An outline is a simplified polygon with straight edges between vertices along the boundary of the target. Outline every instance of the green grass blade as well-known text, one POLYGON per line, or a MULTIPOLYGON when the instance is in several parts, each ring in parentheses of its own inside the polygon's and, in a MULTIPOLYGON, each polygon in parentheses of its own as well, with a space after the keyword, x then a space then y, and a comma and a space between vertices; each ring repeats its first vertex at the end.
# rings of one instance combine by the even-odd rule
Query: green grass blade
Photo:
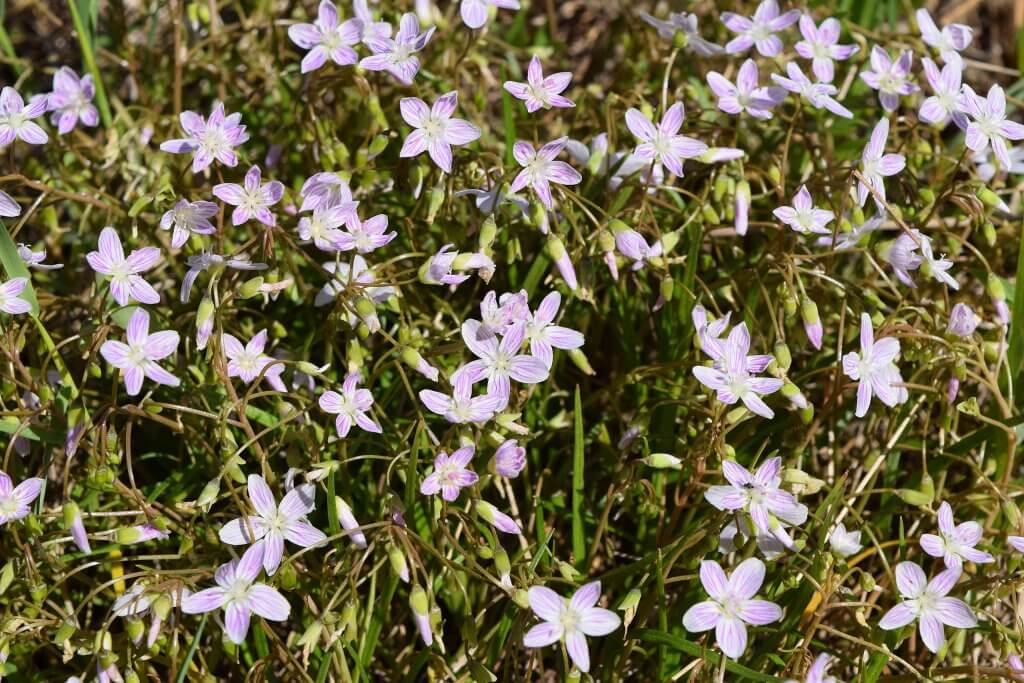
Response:
POLYGON ((92 75, 95 87, 95 100, 105 127, 110 130, 113 126, 113 121, 102 78, 98 67, 96 63, 91 32, 86 29, 77 0, 68 0, 68 4, 76 33, 77 33, 83 57, 83 61, 88 72, 92 75))
POLYGON ((16 245, 3 223, 0 224, 4 228, 0 230, 0 261, 9 279, 18 278, 23 278, 27 279, 27 284, 20 296, 30 304, 31 308, 30 314, 34 317, 38 316, 39 310, 38 301, 33 288, 30 274, 24 262, 18 254, 16 245))
POLYGON ((586 560, 586 541, 582 513, 584 490, 584 439, 580 390, 578 384, 575 390, 574 409, 573 481, 572 486, 572 513, 573 517, 572 528, 573 551, 577 565, 582 567, 586 560))
MULTIPOLYGON (((1010 366, 1011 377, 1015 379, 1020 372, 1022 361, 1024 357, 1024 328, 1019 324, 1012 324, 1009 330, 1009 341, 1008 358, 1010 366)), ((1013 300, 1012 320, 1016 322, 1024 320, 1024 293, 1021 289, 1024 285, 1024 243, 1019 249, 1016 271, 1015 292, 1013 300)))

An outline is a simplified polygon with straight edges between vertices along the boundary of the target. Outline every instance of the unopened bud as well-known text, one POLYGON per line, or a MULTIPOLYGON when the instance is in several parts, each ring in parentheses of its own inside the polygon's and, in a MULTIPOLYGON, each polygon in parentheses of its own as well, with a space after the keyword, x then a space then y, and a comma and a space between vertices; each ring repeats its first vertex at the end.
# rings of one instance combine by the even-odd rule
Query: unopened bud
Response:
POLYGON ((402 581, 408 583, 410 579, 409 569, 404 555, 398 547, 392 546, 388 552, 389 560, 392 568, 402 581))
POLYGON ((786 343, 782 341, 779 341, 775 343, 773 350, 773 355, 779 367, 786 371, 791 367, 792 361, 791 351, 786 343))
POLYGON ((681 461, 679 458, 667 453, 653 453, 642 459, 645 464, 655 469, 672 469, 677 470, 681 469, 681 461))
POLYGON ((257 276, 246 281, 239 287, 238 292, 239 297, 243 299, 251 298, 259 294, 264 281, 264 277, 257 276))
POLYGON ((580 348, 568 350, 568 356, 577 368, 587 375, 594 375, 595 371, 584 353, 580 348))
POLYGON ((990 208, 999 207, 1002 203, 1002 201, 996 193, 987 187, 980 187, 976 194, 977 198, 986 206, 990 208))

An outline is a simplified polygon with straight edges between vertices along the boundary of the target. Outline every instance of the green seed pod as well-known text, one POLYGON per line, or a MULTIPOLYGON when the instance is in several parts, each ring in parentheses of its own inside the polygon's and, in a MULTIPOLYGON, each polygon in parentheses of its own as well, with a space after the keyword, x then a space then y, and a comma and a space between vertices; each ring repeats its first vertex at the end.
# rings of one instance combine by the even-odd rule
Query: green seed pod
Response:
POLYGON ((709 203, 703 205, 701 212, 706 223, 714 225, 717 225, 721 223, 719 215, 711 204, 709 203))
POLYGON ((983 226, 982 230, 986 243, 990 247, 995 246, 997 239, 997 231, 995 225, 990 222, 986 222, 983 226))
POLYGON ((368 151, 369 158, 376 157, 384 151, 388 145, 388 137, 384 135, 379 134, 374 137, 369 146, 368 151))
POLYGON ((873 576, 867 572, 861 571, 859 583, 862 590, 868 592, 870 592, 874 590, 877 585, 873 576))
POLYGON ((797 298, 790 292, 787 293, 783 300, 784 312, 785 317, 789 319, 795 316, 799 307, 797 298))
POLYGON ((927 187, 923 187, 919 189, 918 194, 919 198, 921 199, 925 206, 929 206, 934 203, 936 197, 934 192, 931 188, 927 187))
POLYGON ((923 507, 929 506, 933 500, 933 496, 927 494, 917 490, 902 488, 895 491, 899 498, 908 504, 923 507))
POLYGON ((527 590, 519 589, 513 593, 513 600, 521 609, 529 609, 530 605, 527 590))
POLYGON ((786 371, 788 371, 792 363, 792 356, 788 346, 784 341, 779 341, 775 343, 773 350, 773 355, 779 367, 786 371))
POLYGON ((489 560, 493 558, 494 552, 489 546, 483 545, 477 546, 477 556, 484 560, 489 560))
POLYGON ((782 174, 781 169, 778 165, 774 164, 769 167, 768 171, 768 175, 774 187, 780 187, 782 184, 782 174))
POLYGON ((61 625, 57 630, 54 636, 53 642, 58 645, 60 645, 67 641, 77 630, 75 624, 71 622, 65 621, 61 625))
POLYGON ((655 469, 669 469, 680 470, 682 461, 678 458, 667 453, 653 453, 642 459, 645 464, 655 469))
POLYGON ((428 615, 430 611, 429 602, 427 595, 423 588, 416 584, 411 591, 409 602, 410 606, 415 613, 424 616, 428 615))
POLYGON ((996 193, 987 187, 982 186, 976 193, 976 197, 987 207, 992 208, 999 206, 1003 202, 996 193))
POLYGON ((388 551, 388 555, 391 566, 394 572, 404 581, 409 582, 409 569, 403 552, 396 546, 392 546, 388 551))
POLYGON ((445 195, 443 182, 440 182, 428 191, 428 209, 426 223, 432 223, 443 204, 445 195))
POLYGON ((676 247, 679 242, 681 235, 680 230, 676 230, 663 234, 661 240, 663 254, 668 254, 676 247))
POLYGON ((667 276, 660 282, 660 296, 667 302, 672 300, 674 289, 674 280, 671 276, 667 276))
POLYGON ((144 622, 140 619, 136 618, 129 618, 125 620, 126 627, 126 631, 132 641, 137 641, 141 640, 146 630, 144 622))
POLYGON ((568 355, 570 359, 577 368, 585 374, 589 376, 596 374, 595 371, 584 353, 580 348, 569 350, 568 355))
POLYGON ((216 478, 209 481, 204 487, 196 501, 197 506, 207 511, 211 505, 215 502, 220 490, 220 479, 216 478))
POLYGON ((611 233, 606 230, 602 230, 598 235, 599 246, 602 252, 610 252, 615 250, 615 243, 614 238, 611 233))
POLYGON ((728 176, 719 174, 716 179, 713 188, 713 197, 716 202, 721 202, 727 192, 729 184, 728 181, 728 176))
POLYGON ((986 289, 989 295, 994 299, 998 301, 1002 301, 1006 298, 1004 285, 1001 279, 994 273, 989 273, 986 285, 986 289))
POLYGON ((264 283, 264 278, 258 276, 245 281, 238 289, 238 296, 243 299, 246 299, 254 297, 260 293, 260 289, 264 283))
POLYGON ((804 424, 809 424, 813 421, 814 417, 814 409, 813 404, 810 404, 805 408, 800 409, 799 414, 801 419, 804 424))
POLYGON ((481 229, 478 243, 480 251, 485 251, 490 249, 496 237, 498 229, 493 214, 486 218, 481 229))

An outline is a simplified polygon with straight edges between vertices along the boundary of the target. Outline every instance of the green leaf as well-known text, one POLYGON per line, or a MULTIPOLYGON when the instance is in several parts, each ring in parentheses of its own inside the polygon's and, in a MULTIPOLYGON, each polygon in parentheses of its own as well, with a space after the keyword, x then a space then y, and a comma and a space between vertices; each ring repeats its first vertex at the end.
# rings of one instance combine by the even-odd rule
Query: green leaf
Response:
POLYGON ((40 437, 35 432, 30 429, 23 429, 19 432, 18 430, 22 423, 18 418, 11 416, 0 418, 0 432, 10 434, 18 433, 18 436, 32 440, 38 441, 40 437))
POLYGON ((586 543, 582 512, 584 489, 584 439, 580 390, 578 384, 575 389, 574 408, 574 429, 572 501, 572 525, 573 551, 577 566, 582 566, 586 561, 586 543))
MULTIPOLYGON (((1017 324, 1010 326, 1008 356, 1011 377, 1016 378, 1021 370, 1022 361, 1024 361, 1024 326, 1017 324)), ((1024 320, 1024 296, 1015 296, 1013 301, 1012 320, 1017 321, 1024 320)), ((1024 243, 1019 247, 1016 271, 1016 283, 1024 283, 1024 243)))
MULTIPOLYGON (((24 262, 17 252, 17 247, 5 226, 0 231, 0 261, 9 279, 18 278, 26 278, 27 284, 20 296, 30 304, 31 308, 30 314, 34 317, 38 316, 39 310, 38 301, 36 297, 29 272, 24 262)), ((1 221, 0 226, 4 225, 1 221)))

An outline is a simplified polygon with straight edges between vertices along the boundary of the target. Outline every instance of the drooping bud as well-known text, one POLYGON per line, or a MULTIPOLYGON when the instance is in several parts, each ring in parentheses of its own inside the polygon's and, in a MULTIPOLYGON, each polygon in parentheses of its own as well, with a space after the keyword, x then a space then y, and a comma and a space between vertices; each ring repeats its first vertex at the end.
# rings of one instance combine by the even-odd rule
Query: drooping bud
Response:
POLYGON ((822 349, 823 329, 815 302, 809 298, 805 297, 801 306, 801 315, 803 323, 808 339, 815 348, 819 350, 822 349))
POLYGON ((773 351, 773 355, 778 366, 784 371, 788 371, 792 363, 791 351, 786 343, 782 341, 777 341, 774 346, 773 351))
POLYGON ((73 502, 67 502, 63 508, 65 528, 68 529, 75 544, 81 552, 91 552, 91 548, 78 506, 73 502))
POLYGON ((350 532, 349 537, 357 548, 367 548, 367 543, 364 533, 360 530, 360 525, 355 518, 350 506, 339 496, 335 496, 335 503, 340 524, 346 531, 350 532))
POLYGON ((355 306, 357 314, 372 334, 379 331, 381 327, 374 303, 368 297, 362 296, 356 300, 355 306))
POLYGON ((547 246, 549 254, 567 285, 571 290, 575 291, 578 286, 577 276, 574 267, 562 242, 556 235, 552 234, 548 238, 547 246))
POLYGON ((751 193, 749 184, 746 180, 742 180, 737 183, 734 199, 735 227, 736 232, 741 236, 747 234, 749 210, 751 201, 751 193))
POLYGON ((999 196, 993 190, 983 186, 976 193, 977 198, 986 206, 990 208, 1000 207, 1003 203, 999 196))
POLYGON ((681 470, 681 461, 679 458, 667 453, 653 453, 642 459, 645 464, 655 469, 666 469, 681 470))
POLYGON ((204 296, 200 304, 197 312, 196 323, 197 327, 196 334, 196 342, 198 350, 202 350, 206 348, 209 338, 213 331, 215 306, 209 297, 204 296))
POLYGON ((242 299, 246 299, 254 297, 259 294, 264 282, 264 277, 258 276, 245 281, 238 289, 238 296, 242 299))
POLYGON ((507 553, 502 547, 494 551, 494 560, 495 566, 499 573, 501 585, 510 590, 513 586, 510 575, 511 569, 509 558, 507 553))
POLYGON ((949 320, 946 331, 958 337, 964 338, 970 336, 977 327, 980 322, 980 317, 975 313, 971 307, 963 303, 957 303, 950 313, 949 320))
POLYGON ((409 569, 403 552, 396 546, 392 546, 388 551, 389 560, 392 568, 402 581, 408 583, 410 579, 409 569))
POLYGON ((518 445, 517 441, 510 439, 503 442, 496 450, 492 460, 492 465, 494 472, 500 476, 508 478, 517 478, 525 466, 526 462, 526 449, 518 445))
POLYGON ((587 357, 580 348, 568 350, 568 355, 570 359, 577 368, 584 373, 589 376, 596 374, 587 357))
POLYGON ((220 479, 216 478, 209 481, 204 487, 196 501, 197 506, 205 511, 209 510, 219 494, 220 488, 220 479))
POLYGON ((947 386, 947 399, 950 404, 954 403, 958 394, 960 384, 960 380, 955 377, 951 377, 948 381, 947 386))
POLYGON ((433 636, 430 621, 430 610, 429 601, 426 593, 423 588, 417 585, 411 590, 409 603, 412 610, 415 624, 425 645, 430 646, 433 642, 433 636))
POLYGON ((405 347, 402 351, 401 356, 403 361, 410 367, 422 375, 433 381, 437 381, 439 376, 438 369, 430 365, 422 356, 418 351, 410 347, 405 347))
POLYGON ((497 225, 492 213, 485 220, 481 229, 478 242, 480 252, 485 252, 490 249, 497 235, 497 225))
POLYGON ((509 534, 521 535, 522 531, 518 524, 511 517, 497 509, 494 505, 482 500, 476 500, 476 510, 483 519, 500 531, 509 534))

